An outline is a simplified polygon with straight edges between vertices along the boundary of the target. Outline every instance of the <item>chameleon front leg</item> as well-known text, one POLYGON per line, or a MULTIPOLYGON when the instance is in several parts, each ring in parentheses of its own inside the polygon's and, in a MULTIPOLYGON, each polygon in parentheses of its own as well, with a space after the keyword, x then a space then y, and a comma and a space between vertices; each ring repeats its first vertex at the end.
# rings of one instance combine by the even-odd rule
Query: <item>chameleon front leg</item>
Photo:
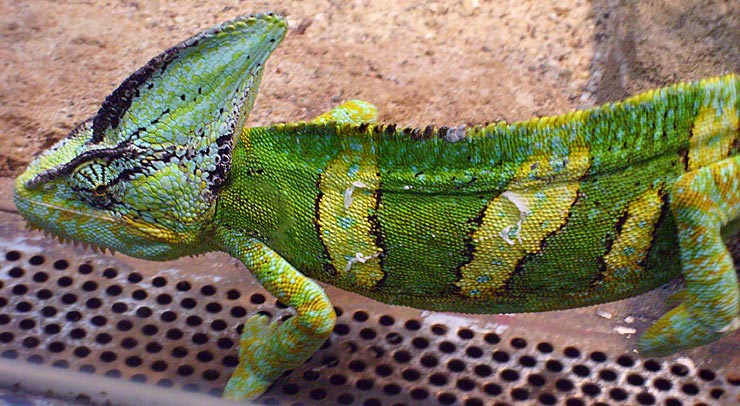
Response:
MULTIPOLYGON (((252 316, 245 323, 239 346, 239 364, 224 390, 224 397, 236 400, 247 400, 255 398, 265 391, 271 383, 286 371, 302 364, 325 342, 333 329, 336 318, 332 305, 319 285, 299 272, 278 254, 260 241, 241 232, 222 227, 215 233, 224 250, 242 261, 264 287, 278 299, 296 310, 296 315, 282 324, 270 323, 267 317, 259 315, 252 316)), ((377 108, 370 103, 358 100, 350 100, 315 118, 310 122, 317 123, 337 122, 351 124, 371 123, 377 121, 377 108)))
POLYGON ((270 323, 266 316, 256 315, 251 317, 246 321, 239 347, 239 363, 234 373, 228 382, 224 392, 224 397, 236 400, 245 400, 254 399, 266 390, 272 382, 285 372, 302 364, 327 340, 335 324, 336 316, 333 308, 327 296, 319 285, 299 272, 284 259, 260 241, 241 232, 220 227, 215 234, 225 251, 241 261, 255 276, 261 285, 279 300, 295 309, 297 314, 283 323, 274 322, 270 323))
POLYGON ((733 261, 722 238, 721 228, 740 216, 740 156, 735 156, 683 175, 675 184, 671 196, 671 207, 676 219, 681 260, 686 286, 683 302, 665 315, 647 330, 638 343, 639 350, 648 355, 663 356, 680 350, 710 343, 740 327, 740 291, 733 261))

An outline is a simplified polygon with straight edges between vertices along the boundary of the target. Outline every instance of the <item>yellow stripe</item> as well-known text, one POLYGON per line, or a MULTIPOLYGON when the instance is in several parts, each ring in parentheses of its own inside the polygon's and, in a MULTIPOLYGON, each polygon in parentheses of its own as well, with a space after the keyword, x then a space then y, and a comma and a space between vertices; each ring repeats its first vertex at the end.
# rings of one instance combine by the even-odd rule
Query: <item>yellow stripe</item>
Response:
POLYGON ((732 105, 728 100, 728 106, 720 112, 711 106, 702 108, 693 123, 692 136, 690 140, 689 159, 689 170, 694 170, 717 162, 729 156, 732 145, 737 136, 738 122, 738 116, 732 105))
POLYGON ((485 209, 482 222, 473 235, 474 252, 472 260, 461 268, 461 278, 456 284, 464 295, 474 298, 484 300, 495 297, 496 293, 510 278, 514 272, 519 261, 529 254, 538 252, 544 239, 563 225, 574 202, 580 185, 577 181, 589 168, 589 153, 585 147, 573 151, 559 170, 554 168, 554 164, 547 156, 527 161, 520 168, 509 190, 494 198, 485 209), (537 174, 556 173, 555 178, 545 179, 537 174))
POLYGON ((622 280, 629 280, 638 281, 643 267, 639 264, 646 259, 647 252, 652 243, 654 230, 661 213, 662 201, 658 191, 654 189, 650 189, 629 203, 627 210, 627 217, 619 234, 612 245, 610 251, 603 257, 606 264, 606 271, 603 281, 607 282, 615 278, 622 280))
POLYGON ((376 207, 377 192, 380 181, 377 171, 377 162, 372 149, 372 141, 368 140, 363 144, 352 145, 341 151, 337 155, 329 164, 321 177, 320 188, 323 195, 319 203, 319 211, 318 216, 322 240, 332 259, 340 280, 351 285, 367 289, 374 287, 383 277, 379 257, 382 250, 375 243, 370 218, 376 207))

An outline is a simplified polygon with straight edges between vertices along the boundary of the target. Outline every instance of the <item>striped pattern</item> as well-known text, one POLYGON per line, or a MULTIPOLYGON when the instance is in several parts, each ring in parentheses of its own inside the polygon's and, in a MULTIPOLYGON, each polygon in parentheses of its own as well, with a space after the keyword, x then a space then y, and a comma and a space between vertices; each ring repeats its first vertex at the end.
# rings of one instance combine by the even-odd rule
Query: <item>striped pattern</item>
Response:
POLYGON ((651 188, 630 202, 624 215, 616 228, 617 235, 603 259, 605 266, 601 276, 603 283, 607 284, 617 280, 638 283, 642 276, 648 252, 652 246, 654 235, 664 204, 660 191, 651 188))
POLYGON ((363 289, 371 289, 384 277, 379 256, 384 252, 377 244, 372 222, 377 203, 378 192, 380 184, 375 156, 372 152, 373 145, 369 143, 361 144, 351 145, 329 162, 325 171, 321 174, 319 182, 320 193, 318 199, 316 217, 320 232, 319 237, 326 248, 329 258, 335 269, 338 278, 363 289))
POLYGON ((461 278, 455 283, 463 295, 479 300, 489 300, 501 294, 501 290, 509 283, 520 262, 528 255, 534 254, 542 250, 544 239, 562 227, 575 201, 579 187, 578 179, 585 174, 589 166, 589 156, 587 148, 573 149, 570 156, 555 164, 547 157, 540 157, 524 163, 511 183, 510 189, 497 196, 487 205, 480 224, 472 235, 473 251, 469 262, 460 268, 461 278), (576 179, 562 179, 558 173, 567 173, 576 179), (553 174, 548 182, 543 181, 541 174, 553 174), (529 179, 541 179, 534 182, 529 179))
MULTIPOLYGON (((259 227, 266 222, 255 217, 248 222, 285 258, 317 279, 387 302, 443 310, 474 312, 512 312, 574 307, 630 296, 650 289, 676 276, 681 267, 675 256, 675 221, 668 207, 670 185, 707 152, 692 152, 712 143, 710 160, 735 151, 736 121, 731 110, 737 99, 726 89, 739 86, 734 76, 653 91, 597 109, 511 124, 498 123, 486 127, 401 129, 394 126, 344 125, 322 122, 289 124, 244 130, 242 139, 251 146, 247 166, 255 162, 271 162, 270 168, 255 178, 243 179, 244 187, 257 195, 239 198, 266 201, 252 185, 265 183, 291 194, 285 203, 294 225, 290 231, 277 233, 259 227), (706 131, 716 135, 718 127, 724 136, 707 138, 706 131), (636 125, 616 124, 628 121, 636 125)), ((230 219, 249 217, 247 212, 230 219)))

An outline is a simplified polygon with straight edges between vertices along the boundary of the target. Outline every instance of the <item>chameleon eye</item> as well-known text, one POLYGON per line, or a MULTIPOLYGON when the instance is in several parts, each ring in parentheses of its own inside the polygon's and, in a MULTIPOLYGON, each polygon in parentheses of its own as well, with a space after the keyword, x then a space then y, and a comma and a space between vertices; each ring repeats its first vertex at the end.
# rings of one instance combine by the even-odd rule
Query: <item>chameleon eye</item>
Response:
POLYGON ((99 184, 101 185, 98 185, 94 188, 93 193, 96 196, 102 196, 106 194, 107 192, 107 185, 99 184))
POLYGON ((70 187, 85 201, 91 205, 98 208, 109 208, 117 198, 114 188, 111 187, 111 182, 116 180, 108 164, 95 160, 84 163, 74 170, 69 179, 70 187))

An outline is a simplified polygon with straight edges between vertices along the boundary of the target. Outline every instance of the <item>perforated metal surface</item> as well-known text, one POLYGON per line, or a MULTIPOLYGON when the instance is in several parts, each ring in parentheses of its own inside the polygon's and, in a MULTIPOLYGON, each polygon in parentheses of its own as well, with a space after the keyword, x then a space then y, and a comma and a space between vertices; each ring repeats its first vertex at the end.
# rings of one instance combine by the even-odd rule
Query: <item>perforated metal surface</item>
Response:
MULTIPOLYGON (((539 404, 546 405, 661 405, 740 404, 737 335, 711 347, 666 360, 642 359, 628 351, 632 342, 630 328, 641 331, 649 320, 638 320, 631 324, 617 313, 634 307, 599 307, 585 310, 522 316, 469 317, 390 307, 332 289, 329 293, 337 307, 338 323, 330 341, 305 365, 280 379, 259 402, 269 404, 302 405, 389 405, 418 404, 441 405, 539 404)), ((46 366, 184 390, 219 395, 236 362, 237 329, 249 314, 260 311, 277 318, 289 317, 290 311, 275 303, 234 260, 222 254, 158 265, 126 258, 102 256, 60 244, 19 229, 20 220, 3 213, 0 229, 0 354, 4 357, 46 366)))

